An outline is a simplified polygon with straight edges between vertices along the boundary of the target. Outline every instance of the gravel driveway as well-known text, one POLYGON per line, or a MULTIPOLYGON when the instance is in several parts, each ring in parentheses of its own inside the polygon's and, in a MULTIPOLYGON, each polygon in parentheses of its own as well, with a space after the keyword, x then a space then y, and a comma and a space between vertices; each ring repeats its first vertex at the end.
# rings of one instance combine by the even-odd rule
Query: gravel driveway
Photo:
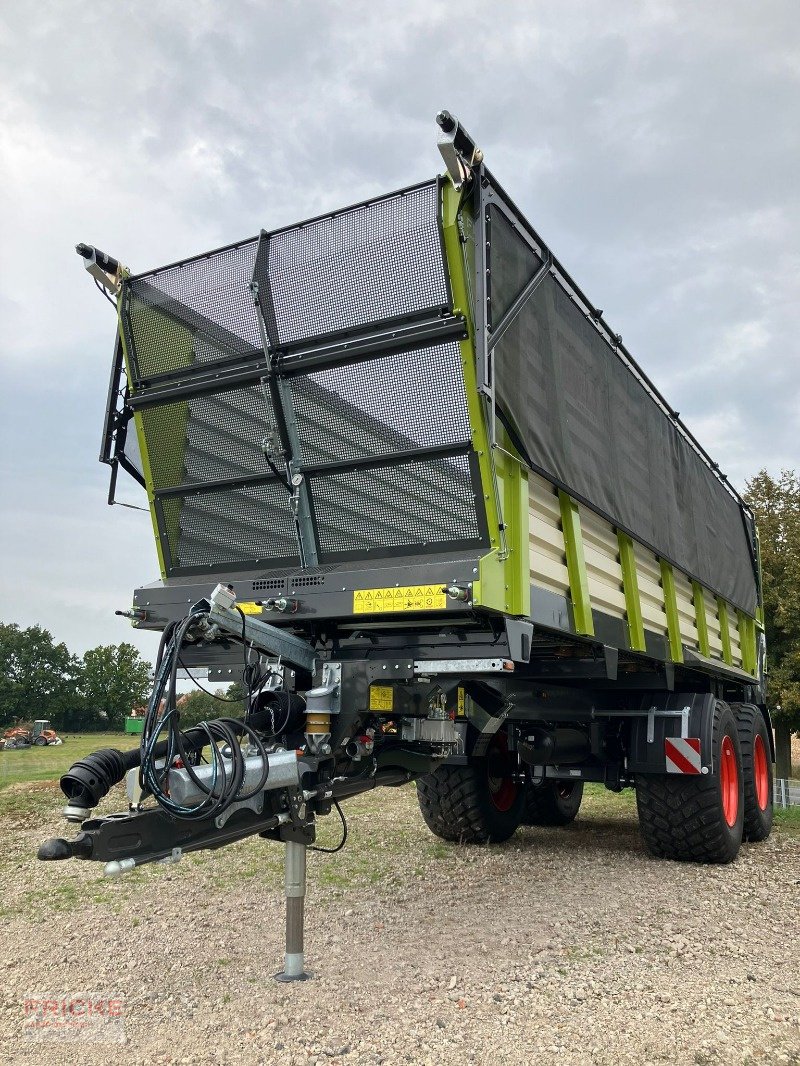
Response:
MULTIPOLYGON (((800 1063, 800 836, 781 828, 764 844, 746 846, 731 867, 696 867, 652 860, 641 845, 630 799, 592 795, 570 829, 523 829, 505 846, 465 849, 435 841, 421 823, 412 789, 384 790, 349 803, 350 841, 341 855, 312 857, 307 915, 307 964, 316 973, 313 982, 285 986, 270 980, 283 959, 280 849, 257 839, 188 858, 176 867, 147 867, 116 883, 99 877, 100 866, 88 863, 37 864, 32 857, 42 837, 65 831, 57 816, 60 795, 52 785, 0 792, 3 834, 0 1059, 17 1063, 249 1063, 312 1064, 613 1063, 800 1063), (25 996, 75 996, 87 992, 124 998, 124 1044, 33 1043, 23 1033, 25 996)), ((334 841, 336 819, 329 819, 320 837, 334 841)))

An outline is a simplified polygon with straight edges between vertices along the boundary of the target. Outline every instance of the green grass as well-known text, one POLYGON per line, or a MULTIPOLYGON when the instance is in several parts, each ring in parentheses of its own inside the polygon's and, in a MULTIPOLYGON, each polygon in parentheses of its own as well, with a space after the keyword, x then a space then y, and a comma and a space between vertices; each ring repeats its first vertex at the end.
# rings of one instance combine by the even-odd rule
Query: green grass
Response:
MULTIPOLYGON (((190 853, 177 867, 148 865, 116 883, 105 880, 100 863, 71 863, 41 871, 34 856, 39 843, 48 836, 74 835, 59 816, 64 801, 57 780, 74 761, 101 747, 134 748, 137 738, 109 733, 66 737, 62 746, 0 752, 0 818, 7 846, 0 851, 0 875, 22 867, 30 870, 30 878, 11 878, 0 905, 0 919, 20 914, 42 922, 51 911, 63 915, 81 908, 87 900, 130 922, 131 930, 140 922, 142 898, 157 899, 164 880, 183 882, 211 898, 238 891, 279 892, 283 881, 283 849, 253 836, 220 851, 190 853)), ((342 898, 351 892, 371 892, 378 883, 389 891, 419 879, 461 883, 484 852, 444 842, 430 834, 419 817, 414 785, 368 792, 344 804, 350 830, 347 848, 334 856, 309 854, 309 891, 321 898, 342 898)), ((586 784, 579 822, 612 840, 614 833, 635 834, 636 800, 632 789, 614 795, 599 784, 586 784)), ((800 837, 800 807, 775 811, 776 830, 784 839, 800 837)), ((342 828, 335 815, 318 821, 319 844, 330 848, 339 842, 342 828)), ((127 808, 123 785, 117 785, 95 812, 100 816, 127 808)), ((569 849, 571 835, 552 837, 569 849)), ((524 830, 528 835, 548 831, 524 830)))
POLYGON ((774 824, 779 827, 782 831, 791 836, 800 836, 800 806, 795 806, 785 809, 775 808, 774 813, 774 824))
POLYGON ((69 734, 62 736, 64 743, 60 745, 37 746, 0 752, 0 790, 17 783, 56 781, 75 761, 100 748, 113 747, 125 750, 138 746, 138 738, 121 733, 91 733, 78 736, 69 734))

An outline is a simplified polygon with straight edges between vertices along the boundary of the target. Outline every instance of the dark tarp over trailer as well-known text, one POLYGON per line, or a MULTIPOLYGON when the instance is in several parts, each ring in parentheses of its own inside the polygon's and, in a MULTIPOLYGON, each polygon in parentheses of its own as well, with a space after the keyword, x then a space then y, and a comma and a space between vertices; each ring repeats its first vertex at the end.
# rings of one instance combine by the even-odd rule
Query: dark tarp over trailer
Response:
POLYGON ((480 209, 485 229, 485 264, 488 345, 492 347, 492 327, 501 334, 492 353, 491 363, 498 414, 533 468, 709 588, 749 614, 755 614, 757 603, 757 572, 752 517, 655 396, 605 331, 600 312, 593 312, 555 262, 548 259, 549 252, 495 185, 483 184, 480 209), (540 280, 509 325, 502 328, 504 315, 536 275, 540 280))

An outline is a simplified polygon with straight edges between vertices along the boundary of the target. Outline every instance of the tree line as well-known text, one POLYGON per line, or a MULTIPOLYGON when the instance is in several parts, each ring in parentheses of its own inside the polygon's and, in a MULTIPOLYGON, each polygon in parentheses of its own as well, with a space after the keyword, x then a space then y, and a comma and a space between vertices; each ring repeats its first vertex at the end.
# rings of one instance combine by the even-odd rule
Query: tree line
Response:
MULTIPOLYGON (((0 623, 0 732, 18 721, 29 723, 36 719, 49 719, 56 731, 77 732, 120 730, 133 709, 146 705, 152 688, 152 667, 131 644, 105 645, 90 649, 81 656, 71 653, 66 644, 56 642, 49 631, 38 625, 22 628, 18 625, 0 623)), ((189 726, 201 720, 225 716, 239 716, 243 713, 242 691, 234 684, 226 690, 205 691, 198 688, 182 697, 180 711, 182 724, 189 726)))

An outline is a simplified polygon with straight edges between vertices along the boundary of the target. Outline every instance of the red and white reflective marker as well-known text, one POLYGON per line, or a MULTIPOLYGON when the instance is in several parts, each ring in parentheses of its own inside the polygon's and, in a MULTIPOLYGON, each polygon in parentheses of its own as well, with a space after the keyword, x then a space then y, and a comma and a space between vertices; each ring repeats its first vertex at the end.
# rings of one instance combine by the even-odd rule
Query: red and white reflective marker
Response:
POLYGON ((701 745, 700 738, 666 738, 665 743, 666 769, 668 773, 693 774, 702 774, 701 745))

